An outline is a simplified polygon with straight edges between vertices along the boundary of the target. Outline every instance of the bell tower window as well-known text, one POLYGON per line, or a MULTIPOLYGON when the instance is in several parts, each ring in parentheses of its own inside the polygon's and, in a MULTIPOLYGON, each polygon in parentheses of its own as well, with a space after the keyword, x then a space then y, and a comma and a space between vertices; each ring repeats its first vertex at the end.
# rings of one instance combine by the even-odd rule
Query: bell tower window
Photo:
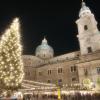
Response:
POLYGON ((87 48, 89 54, 90 53, 92 52, 92 48, 90 47, 87 48))
POLYGON ((88 30, 88 26, 86 25, 84 25, 84 30, 88 30))

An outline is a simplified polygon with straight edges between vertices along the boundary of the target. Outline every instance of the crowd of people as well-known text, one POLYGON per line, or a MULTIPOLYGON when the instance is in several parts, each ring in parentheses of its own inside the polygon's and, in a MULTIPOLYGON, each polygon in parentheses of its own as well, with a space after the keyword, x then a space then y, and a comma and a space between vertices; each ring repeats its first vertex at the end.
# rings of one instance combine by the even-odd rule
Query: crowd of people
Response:
MULTIPOLYGON (((58 95, 56 94, 52 94, 54 93, 50 94, 45 94, 44 92, 38 93, 34 92, 30 93, 25 93, 22 95, 19 91, 16 95, 12 95, 8 93, 5 97, 1 97, 0 100, 59 100, 58 97, 58 95)), ((100 93, 96 93, 90 94, 92 93, 87 93, 75 92, 73 95, 72 93, 66 94, 61 94, 61 100, 100 100, 100 93)))
MULTIPOLYGON (((77 91, 74 95, 70 94, 62 94, 61 96, 61 100, 100 100, 100 93, 95 93, 91 95, 90 93, 84 94, 82 94, 78 92, 77 91)), ((28 94, 23 96, 23 100, 59 100, 57 95, 51 94, 33 94, 35 93, 31 94, 32 95, 28 94)))

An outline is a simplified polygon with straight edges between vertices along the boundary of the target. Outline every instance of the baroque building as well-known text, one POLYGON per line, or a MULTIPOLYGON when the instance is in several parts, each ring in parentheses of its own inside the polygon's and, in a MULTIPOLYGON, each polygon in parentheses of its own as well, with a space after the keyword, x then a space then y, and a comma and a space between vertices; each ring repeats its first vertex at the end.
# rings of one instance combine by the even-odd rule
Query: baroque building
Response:
POLYGON ((78 30, 78 34, 77 36, 79 43, 80 47, 80 51, 76 51, 74 52, 68 53, 55 57, 54 56, 54 52, 53 48, 49 45, 47 40, 46 39, 46 38, 43 39, 41 45, 40 45, 36 48, 35 55, 23 55, 23 58, 25 70, 25 79, 28 80, 32 80, 40 82, 56 83, 69 84, 74 84, 76 83, 83 84, 83 83, 85 79, 89 79, 91 83, 92 83, 96 84, 98 80, 100 80, 100 40, 100 32, 97 27, 97 22, 94 15, 89 8, 85 4, 85 2, 82 2, 82 6, 79 13, 79 17, 77 21, 76 22, 78 30))

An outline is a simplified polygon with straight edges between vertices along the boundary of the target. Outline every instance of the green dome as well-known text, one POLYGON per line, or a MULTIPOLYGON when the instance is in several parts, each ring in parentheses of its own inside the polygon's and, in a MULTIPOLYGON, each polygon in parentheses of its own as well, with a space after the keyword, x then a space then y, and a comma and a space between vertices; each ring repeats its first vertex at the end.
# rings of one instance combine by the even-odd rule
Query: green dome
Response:
POLYGON ((46 39, 44 38, 42 41, 41 45, 39 45, 36 49, 35 54, 36 56, 41 58, 44 59, 48 59, 53 57, 54 53, 54 52, 53 48, 49 45, 48 44, 46 39))

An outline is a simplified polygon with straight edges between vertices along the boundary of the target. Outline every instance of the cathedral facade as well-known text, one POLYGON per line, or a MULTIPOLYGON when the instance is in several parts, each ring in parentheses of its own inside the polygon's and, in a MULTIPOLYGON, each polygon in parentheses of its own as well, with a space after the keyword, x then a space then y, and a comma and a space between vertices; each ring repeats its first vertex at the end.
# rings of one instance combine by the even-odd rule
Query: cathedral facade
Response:
POLYGON ((79 43, 80 47, 80 51, 76 51, 74 52, 68 53, 55 57, 54 56, 54 52, 53 48, 49 45, 48 46, 48 42, 45 37, 44 39, 43 39, 41 44, 36 48, 35 55, 23 55, 24 67, 25 75, 25 79, 27 80, 31 80, 41 82, 53 83, 72 84, 78 84, 76 83, 82 84, 87 79, 91 81, 89 82, 96 84, 100 79, 100 32, 97 27, 97 22, 94 15, 89 8, 89 7, 86 6, 84 2, 82 2, 82 6, 79 13, 79 18, 76 22, 78 30, 78 34, 77 36, 79 43))

